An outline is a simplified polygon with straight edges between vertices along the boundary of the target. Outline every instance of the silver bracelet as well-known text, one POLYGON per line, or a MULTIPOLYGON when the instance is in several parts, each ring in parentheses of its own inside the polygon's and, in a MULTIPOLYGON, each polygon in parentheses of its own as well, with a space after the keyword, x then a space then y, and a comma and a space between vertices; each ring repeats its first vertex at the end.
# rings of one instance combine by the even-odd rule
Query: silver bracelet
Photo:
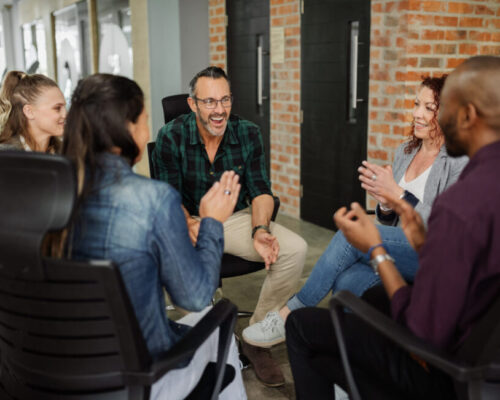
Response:
POLYGON ((388 260, 394 263, 395 261, 393 257, 392 257, 387 253, 383 254, 379 254, 372 258, 369 262, 375 274, 378 275, 378 268, 380 264, 384 261, 388 260))

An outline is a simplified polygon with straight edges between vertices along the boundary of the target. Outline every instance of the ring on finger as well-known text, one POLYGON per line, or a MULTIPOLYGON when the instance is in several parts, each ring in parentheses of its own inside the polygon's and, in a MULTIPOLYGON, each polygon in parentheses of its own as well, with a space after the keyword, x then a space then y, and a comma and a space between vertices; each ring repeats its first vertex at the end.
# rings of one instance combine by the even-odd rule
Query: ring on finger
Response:
POLYGON ((377 177, 376 173, 375 175, 374 173, 371 177, 372 182, 373 181, 376 181, 377 177))
POLYGON ((225 191, 224 189, 224 194, 229 195, 231 195, 231 191, 227 189, 225 191))

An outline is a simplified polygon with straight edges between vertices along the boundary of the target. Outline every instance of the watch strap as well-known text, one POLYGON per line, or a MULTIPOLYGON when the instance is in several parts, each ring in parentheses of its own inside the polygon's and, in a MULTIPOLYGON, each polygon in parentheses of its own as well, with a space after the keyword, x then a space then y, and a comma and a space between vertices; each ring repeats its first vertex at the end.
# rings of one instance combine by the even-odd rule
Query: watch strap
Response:
POLYGON ((252 240, 253 239, 256 233, 259 229, 265 230, 266 232, 270 234, 271 233, 270 229, 268 225, 258 225, 254 227, 253 227, 251 235, 252 240))
POLYGON ((379 254, 373 257, 369 262, 375 274, 378 275, 378 268, 380 264, 384 261, 388 260, 394 263, 395 261, 393 257, 392 257, 387 253, 383 254, 379 254))

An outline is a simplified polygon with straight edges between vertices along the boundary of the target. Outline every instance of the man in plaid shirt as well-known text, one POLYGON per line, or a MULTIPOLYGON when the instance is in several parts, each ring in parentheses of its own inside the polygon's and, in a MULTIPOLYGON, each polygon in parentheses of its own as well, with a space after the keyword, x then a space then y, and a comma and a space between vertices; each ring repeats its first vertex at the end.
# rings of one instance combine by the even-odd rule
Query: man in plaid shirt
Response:
MULTIPOLYGON (((270 182, 266 170, 262 139, 259 127, 253 123, 231 114, 232 99, 229 81, 224 71, 217 67, 208 67, 197 74, 190 83, 190 96, 188 100, 192 113, 180 116, 160 129, 152 157, 153 167, 158 178, 174 186, 180 192, 192 243, 196 244, 200 221, 197 216, 201 198, 226 170, 234 170, 240 177, 241 189, 235 212, 224 224, 224 252, 253 261, 265 262, 267 273, 250 325, 263 320, 268 312, 277 312, 295 292, 304 265, 307 244, 301 237, 280 225, 270 221, 274 206, 270 182)), ((279 367, 272 359, 268 350, 261 349, 258 342, 243 343, 243 350, 253 364, 257 377, 268 386, 279 386, 284 384, 284 379, 279 367)))

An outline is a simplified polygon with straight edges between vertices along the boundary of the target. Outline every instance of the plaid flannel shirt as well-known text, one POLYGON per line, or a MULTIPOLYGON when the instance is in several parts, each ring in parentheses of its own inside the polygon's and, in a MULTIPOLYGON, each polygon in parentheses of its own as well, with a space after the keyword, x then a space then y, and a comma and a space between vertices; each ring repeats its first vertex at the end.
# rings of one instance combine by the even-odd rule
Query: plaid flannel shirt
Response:
POLYGON ((240 177, 241 189, 235 212, 248 207, 248 202, 259 195, 266 194, 272 195, 270 182, 267 174, 261 134, 258 126, 235 115, 230 115, 223 138, 215 156, 213 163, 210 163, 204 144, 199 134, 194 113, 189 113, 181 116, 163 126, 158 133, 155 149, 152 155, 152 161, 155 174, 159 179, 169 183, 178 190, 182 197, 182 202, 191 215, 198 215, 200 201, 203 196, 210 188, 215 181, 219 180, 223 172, 227 170, 234 170, 240 177))

